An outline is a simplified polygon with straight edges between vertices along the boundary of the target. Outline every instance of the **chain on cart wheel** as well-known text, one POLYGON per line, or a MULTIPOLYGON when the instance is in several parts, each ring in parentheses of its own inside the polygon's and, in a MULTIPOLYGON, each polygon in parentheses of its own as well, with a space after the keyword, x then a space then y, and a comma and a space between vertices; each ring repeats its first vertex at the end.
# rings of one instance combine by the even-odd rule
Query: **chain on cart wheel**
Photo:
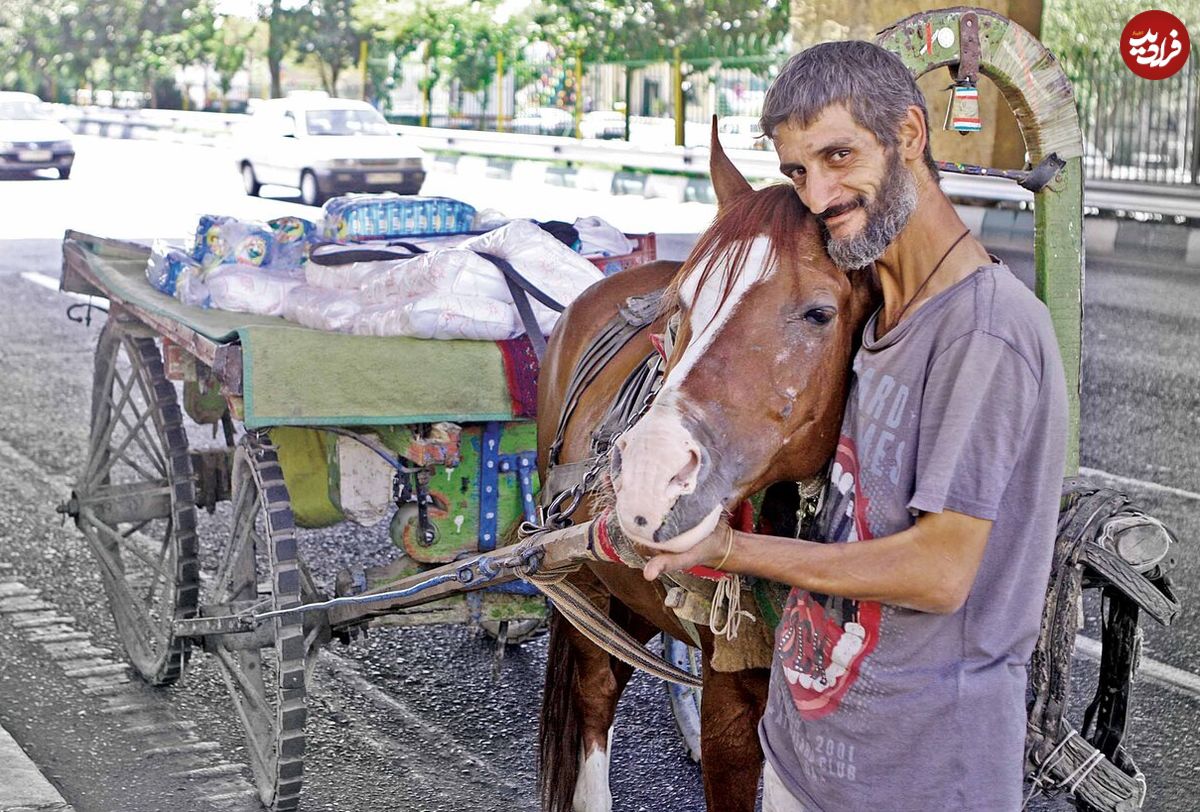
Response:
MULTIPOLYGON (((701 760, 701 689, 664 682, 668 695, 670 705, 682 741, 690 757, 698 764, 701 760)), ((702 675, 702 654, 700 650, 664 633, 662 637, 663 650, 662 655, 665 660, 684 671, 698 677, 702 675)))
POLYGON ((175 386, 166 378, 158 346, 139 324, 110 316, 99 336, 95 357, 89 447, 86 465, 63 512, 72 515, 96 557, 119 637, 133 666, 147 682, 159 686, 177 681, 189 653, 189 639, 174 636, 173 621, 195 616, 199 588, 192 469, 175 386))
MULTIPOLYGON (((298 808, 302 780, 305 739, 307 669, 315 662, 316 649, 328 639, 328 632, 315 615, 292 614, 269 620, 256 632, 212 636, 207 643, 231 697, 246 736, 248 757, 262 803, 271 810, 290 810, 298 808)), ((205 601, 206 612, 263 612, 289 608, 318 598, 310 576, 298 557, 294 521, 289 496, 274 448, 264 440, 245 436, 235 452, 232 473, 232 512, 230 537, 221 551, 217 571, 205 601)))

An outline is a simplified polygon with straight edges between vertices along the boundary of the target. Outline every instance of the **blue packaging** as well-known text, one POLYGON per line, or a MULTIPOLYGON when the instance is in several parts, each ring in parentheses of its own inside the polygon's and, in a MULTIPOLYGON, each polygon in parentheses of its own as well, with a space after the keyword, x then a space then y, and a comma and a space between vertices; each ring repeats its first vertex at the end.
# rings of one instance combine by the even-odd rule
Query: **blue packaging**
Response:
POLYGON ((151 255, 147 262, 146 269, 146 276, 151 285, 160 291, 168 295, 175 296, 178 279, 186 268, 199 268, 198 264, 186 253, 180 250, 169 248, 157 241, 152 248, 151 255))
POLYGON ((336 241, 346 241, 402 238, 407 236, 464 233, 472 230, 475 216, 475 208, 461 201, 442 197, 402 196, 392 193, 375 195, 349 195, 333 198, 325 204, 321 230, 323 238, 336 241))
POLYGON ((270 265, 271 270, 297 270, 302 268, 307 261, 310 248, 316 233, 316 224, 301 218, 288 216, 270 220, 267 224, 271 230, 274 242, 270 265))

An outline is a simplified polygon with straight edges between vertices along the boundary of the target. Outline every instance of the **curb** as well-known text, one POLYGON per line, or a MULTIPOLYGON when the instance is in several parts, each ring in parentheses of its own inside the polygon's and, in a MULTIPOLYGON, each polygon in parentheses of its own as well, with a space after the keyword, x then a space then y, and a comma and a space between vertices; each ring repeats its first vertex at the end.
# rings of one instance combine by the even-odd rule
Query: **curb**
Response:
POLYGON ((39 769, 4 728, 0 726, 0 812, 73 812, 73 807, 67 803, 59 792, 41 773, 39 769))

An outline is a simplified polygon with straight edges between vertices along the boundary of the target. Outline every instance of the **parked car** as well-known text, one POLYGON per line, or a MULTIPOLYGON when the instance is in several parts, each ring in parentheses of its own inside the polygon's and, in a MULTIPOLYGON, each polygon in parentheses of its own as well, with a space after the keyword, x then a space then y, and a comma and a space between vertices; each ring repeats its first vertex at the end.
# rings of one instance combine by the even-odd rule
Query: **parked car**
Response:
POLYGON ((574 133, 574 117, 571 112, 557 108, 549 107, 539 107, 512 118, 512 132, 517 133, 543 135, 570 136, 574 133))
POLYGON ((0 172, 20 171, 25 172, 50 168, 56 169, 61 179, 69 179, 75 155, 71 131, 62 123, 51 118, 44 110, 43 102, 33 94, 17 92, 0 92, 0 172))
POLYGON ((771 148, 771 144, 762 131, 759 119, 753 116, 726 116, 718 120, 718 131, 720 135, 722 146, 727 149, 744 149, 767 150, 771 148))
POLYGON ((583 115, 580 124, 580 133, 583 138, 604 139, 623 139, 625 135, 625 118, 624 113, 608 110, 590 112, 583 115))
POLYGON ((351 192, 395 191, 404 194, 418 194, 425 178, 424 151, 394 132, 382 115, 366 102, 309 95, 264 101, 256 105, 254 112, 233 136, 234 157, 248 195, 258 195, 263 184, 275 184, 299 188, 302 203, 318 206, 333 195, 351 192))

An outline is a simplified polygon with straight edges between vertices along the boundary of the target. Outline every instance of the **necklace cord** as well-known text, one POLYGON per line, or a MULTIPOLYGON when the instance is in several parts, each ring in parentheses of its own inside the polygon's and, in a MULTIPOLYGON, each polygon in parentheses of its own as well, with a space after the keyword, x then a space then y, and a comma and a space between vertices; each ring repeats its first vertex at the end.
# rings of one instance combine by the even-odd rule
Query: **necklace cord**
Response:
POLYGON ((885 332, 889 332, 899 324, 910 307, 920 295, 951 253, 971 232, 968 227, 954 240, 934 266, 911 297, 907 301, 894 321, 885 332))

